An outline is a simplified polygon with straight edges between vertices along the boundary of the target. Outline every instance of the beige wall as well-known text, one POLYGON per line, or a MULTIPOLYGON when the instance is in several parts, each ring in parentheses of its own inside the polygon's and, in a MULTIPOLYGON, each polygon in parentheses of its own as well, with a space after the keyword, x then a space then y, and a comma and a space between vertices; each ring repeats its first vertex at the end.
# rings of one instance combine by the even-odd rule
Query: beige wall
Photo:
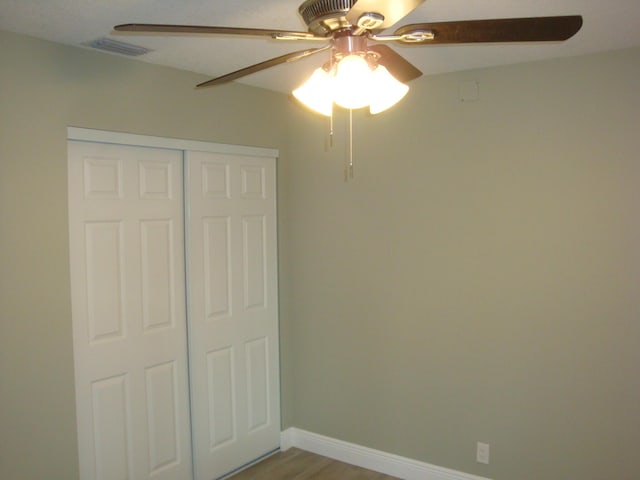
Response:
POLYGON ((640 425, 639 327, 640 227, 638 220, 640 76, 639 50, 426 78, 416 81, 404 104, 378 118, 356 117, 356 178, 352 184, 341 181, 345 146, 344 117, 337 118, 336 148, 324 149, 325 121, 290 105, 285 96, 236 85, 196 93, 191 87, 203 77, 0 32, 0 479, 77 479, 77 469, 68 270, 65 128, 69 125, 154 135, 279 148, 279 197, 283 423, 421 460, 502 480, 631 479, 639 471, 640 425), (481 101, 461 104, 456 98, 459 81, 480 81, 481 101), (489 467, 474 463, 475 441, 490 442, 493 455, 489 467))
POLYGON ((172 69, 158 67, 74 48, 64 47, 0 31, 0 478, 8 480, 72 480, 78 476, 77 467, 68 255, 66 126, 74 126, 236 144, 280 148, 284 158, 287 102, 282 95, 243 86, 228 86, 202 91, 192 89, 204 77, 172 69))
MULTIPOLYGON (((292 283, 286 294, 293 341, 294 426, 370 447, 499 480, 570 480, 635 479, 640 473, 640 93, 640 49, 438 76, 417 80, 403 105, 376 118, 357 117, 355 127, 355 181, 342 183, 343 143, 330 152, 322 150, 323 124, 296 112, 296 141, 287 168, 287 259, 292 283), (467 103, 458 101, 459 84, 468 81, 479 81, 480 101, 467 103), (476 441, 491 443, 491 463, 487 466, 475 463, 476 441)), ((340 125, 337 136, 346 137, 340 125)))

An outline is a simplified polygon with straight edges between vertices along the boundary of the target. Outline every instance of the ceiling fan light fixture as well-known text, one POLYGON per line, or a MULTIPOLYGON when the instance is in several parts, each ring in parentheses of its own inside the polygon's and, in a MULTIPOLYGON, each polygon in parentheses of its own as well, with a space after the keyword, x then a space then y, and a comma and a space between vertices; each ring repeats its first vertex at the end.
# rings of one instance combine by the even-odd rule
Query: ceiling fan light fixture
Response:
POLYGON ((351 109, 358 109, 368 106, 370 101, 371 81, 372 72, 367 61, 360 54, 350 54, 341 59, 336 68, 335 76, 333 80, 334 86, 333 99, 336 104, 344 108, 351 109))
POLYGON ((392 76, 386 68, 382 65, 378 65, 376 69, 372 72, 371 79, 371 91, 369 107, 371 114, 377 114, 386 110, 394 105, 402 99, 409 92, 409 87, 392 76))
POLYGON ((368 107, 372 115, 383 112, 397 103, 407 94, 409 87, 395 78, 384 65, 371 65, 364 56, 357 54, 350 54, 340 59, 333 69, 328 72, 321 68, 316 69, 306 82, 292 92, 293 96, 309 109, 326 116, 331 116, 333 103, 347 109, 356 109, 368 107))
POLYGON ((306 82, 292 92, 293 96, 308 108, 316 112, 326 116, 330 116, 332 112, 333 98, 333 94, 332 90, 333 84, 333 80, 332 75, 320 67, 315 70, 306 82))

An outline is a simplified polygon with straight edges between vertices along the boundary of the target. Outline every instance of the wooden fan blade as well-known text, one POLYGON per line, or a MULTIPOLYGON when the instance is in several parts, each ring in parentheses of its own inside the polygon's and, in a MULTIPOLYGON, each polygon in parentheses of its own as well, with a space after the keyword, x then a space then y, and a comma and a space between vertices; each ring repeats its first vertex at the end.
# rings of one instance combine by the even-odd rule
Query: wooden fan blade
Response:
POLYGON ((375 29, 385 29, 390 27, 403 18, 426 0, 357 0, 345 17, 354 27, 363 13, 377 13, 384 16, 383 23, 375 29))
POLYGON ((422 72, 391 48, 386 45, 375 45, 368 47, 368 50, 374 51, 380 55, 378 62, 379 64, 384 66, 397 80, 404 83, 419 77, 422 75, 422 72))
POLYGON ((268 29, 246 28, 211 26, 181 25, 161 24, 141 24, 132 23, 114 26, 114 30, 121 32, 142 33, 190 34, 227 35, 261 36, 278 37, 293 37, 302 39, 307 38, 317 38, 313 34, 306 32, 302 32, 268 29))
POLYGON ((404 43, 423 44, 444 44, 498 42, 528 42, 563 41, 574 35, 582 27, 582 16, 570 16, 543 17, 523 18, 497 19, 411 24, 399 28, 394 34, 400 36, 430 32, 434 34, 434 39, 426 39, 418 41, 409 39, 399 41, 404 43))
POLYGON ((328 49, 332 46, 330 45, 324 47, 293 52, 267 60, 221 76, 196 85, 196 88, 202 88, 209 87, 229 82, 247 75, 258 72, 283 63, 292 62, 320 52, 328 49))

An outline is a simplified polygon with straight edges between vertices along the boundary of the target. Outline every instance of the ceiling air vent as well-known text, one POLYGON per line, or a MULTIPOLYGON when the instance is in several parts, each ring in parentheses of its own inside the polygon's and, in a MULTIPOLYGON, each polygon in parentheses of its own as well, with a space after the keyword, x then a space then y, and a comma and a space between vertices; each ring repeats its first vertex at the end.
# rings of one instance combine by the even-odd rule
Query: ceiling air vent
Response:
POLYGON ((150 49, 104 37, 84 44, 87 46, 95 49, 128 56, 141 56, 151 51, 150 49))

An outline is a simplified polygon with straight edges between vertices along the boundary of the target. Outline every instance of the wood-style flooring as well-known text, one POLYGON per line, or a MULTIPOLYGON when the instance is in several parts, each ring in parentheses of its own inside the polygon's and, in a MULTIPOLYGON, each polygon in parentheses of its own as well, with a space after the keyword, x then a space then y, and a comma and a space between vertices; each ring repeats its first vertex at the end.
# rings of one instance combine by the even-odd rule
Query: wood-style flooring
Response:
POLYGON ((277 479, 296 480, 305 480, 309 479, 320 480, 397 480, 396 478, 341 462, 295 448, 292 448, 284 452, 278 452, 259 463, 233 476, 228 480, 273 480, 277 479))

